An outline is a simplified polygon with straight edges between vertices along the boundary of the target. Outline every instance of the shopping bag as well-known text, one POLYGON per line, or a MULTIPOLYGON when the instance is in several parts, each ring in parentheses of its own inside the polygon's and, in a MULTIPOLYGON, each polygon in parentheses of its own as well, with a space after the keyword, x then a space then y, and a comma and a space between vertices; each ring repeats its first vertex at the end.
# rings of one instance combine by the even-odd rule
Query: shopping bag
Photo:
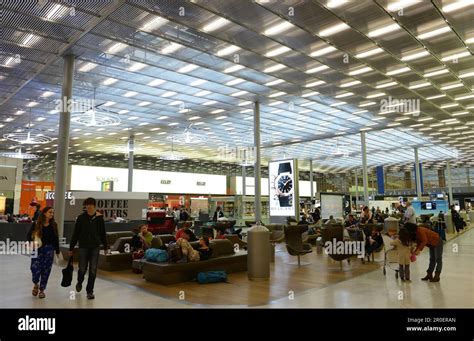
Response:
POLYGON ((74 257, 70 256, 67 266, 62 270, 62 275, 63 275, 61 283, 62 288, 63 287, 68 287, 71 285, 72 281, 74 268, 73 267, 73 258, 74 257))

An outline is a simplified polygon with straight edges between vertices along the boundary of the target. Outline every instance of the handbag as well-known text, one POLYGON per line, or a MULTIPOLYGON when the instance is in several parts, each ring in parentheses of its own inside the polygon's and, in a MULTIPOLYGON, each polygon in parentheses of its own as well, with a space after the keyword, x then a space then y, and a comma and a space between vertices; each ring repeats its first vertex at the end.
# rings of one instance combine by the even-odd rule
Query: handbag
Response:
POLYGON ((62 288, 63 287, 68 287, 71 285, 72 281, 74 268, 73 267, 73 258, 72 255, 69 259, 67 266, 62 270, 62 275, 63 275, 61 283, 62 288))
POLYGON ((39 249, 40 248, 42 247, 42 239, 36 234, 35 233, 33 241, 34 243, 34 247, 39 249))

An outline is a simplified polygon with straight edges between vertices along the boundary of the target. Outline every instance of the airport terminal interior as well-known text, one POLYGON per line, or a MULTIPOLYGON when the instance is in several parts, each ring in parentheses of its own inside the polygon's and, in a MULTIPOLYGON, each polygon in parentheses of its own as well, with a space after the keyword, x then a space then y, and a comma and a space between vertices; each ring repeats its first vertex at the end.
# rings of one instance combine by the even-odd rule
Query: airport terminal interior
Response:
POLYGON ((0 61, 0 308, 473 308, 474 234, 474 151, 470 141, 474 136, 474 2, 470 0, 95 0, 5 0, 0 3, 1 18, 0 61))

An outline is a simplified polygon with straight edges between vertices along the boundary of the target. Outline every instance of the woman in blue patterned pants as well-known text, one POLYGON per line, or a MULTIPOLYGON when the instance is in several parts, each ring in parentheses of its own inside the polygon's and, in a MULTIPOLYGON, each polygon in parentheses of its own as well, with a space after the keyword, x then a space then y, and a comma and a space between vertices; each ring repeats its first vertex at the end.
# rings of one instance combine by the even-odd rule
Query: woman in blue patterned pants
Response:
POLYGON ((28 240, 37 242, 37 254, 32 256, 31 263, 32 280, 34 284, 32 295, 41 298, 45 298, 44 290, 46 289, 47 284, 51 271, 54 258, 54 252, 59 255, 59 240, 57 226, 53 218, 54 212, 53 207, 45 207, 42 211, 37 221, 33 223, 28 234, 28 240))

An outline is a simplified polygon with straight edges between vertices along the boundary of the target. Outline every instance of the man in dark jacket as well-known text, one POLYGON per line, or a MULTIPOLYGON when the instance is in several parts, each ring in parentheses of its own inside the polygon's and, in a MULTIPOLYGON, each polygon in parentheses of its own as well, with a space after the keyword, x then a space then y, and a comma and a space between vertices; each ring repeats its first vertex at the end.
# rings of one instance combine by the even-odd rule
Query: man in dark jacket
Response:
POLYGON ((81 291, 86 271, 89 268, 88 282, 86 288, 88 299, 94 299, 94 286, 96 275, 100 249, 100 245, 102 245, 106 254, 108 251, 106 237, 104 220, 102 215, 96 211, 96 200, 93 198, 87 198, 84 202, 87 211, 77 217, 73 234, 71 240, 69 254, 71 257, 75 246, 79 241, 79 262, 78 281, 76 287, 77 292, 81 291))

